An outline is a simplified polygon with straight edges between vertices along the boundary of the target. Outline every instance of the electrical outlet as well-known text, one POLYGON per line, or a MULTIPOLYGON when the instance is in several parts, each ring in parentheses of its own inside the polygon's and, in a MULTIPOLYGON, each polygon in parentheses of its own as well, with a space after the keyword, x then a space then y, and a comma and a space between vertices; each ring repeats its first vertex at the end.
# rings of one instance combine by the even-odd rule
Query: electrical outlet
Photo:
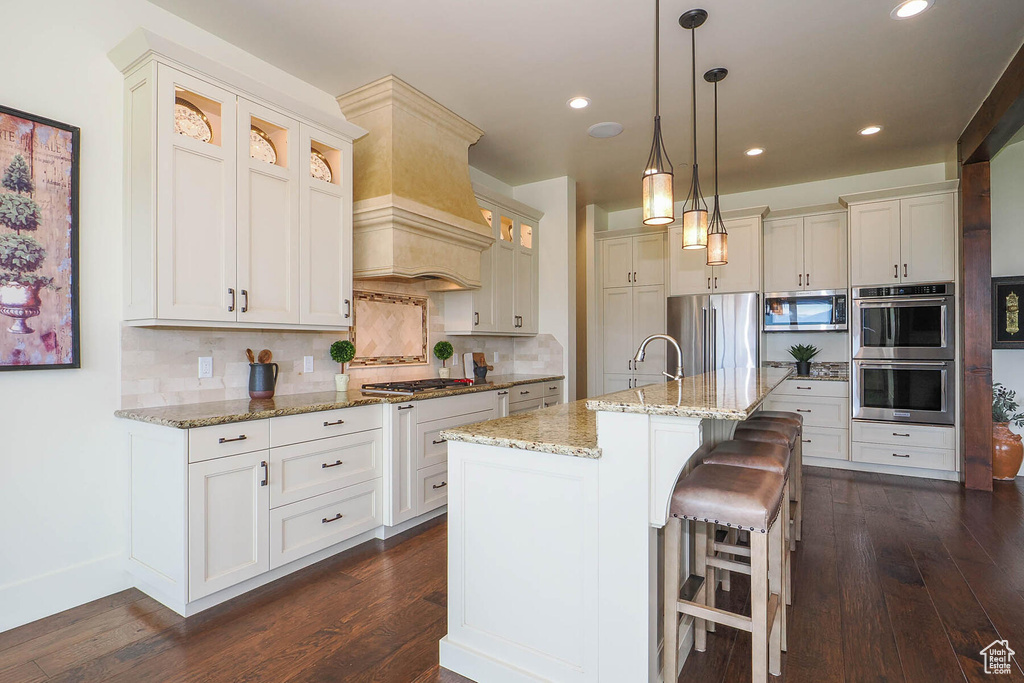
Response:
POLYGON ((304 356, 303 363, 303 373, 310 373, 314 372, 314 356, 304 356))
POLYGON ((207 378, 212 378, 213 374, 213 357, 199 357, 198 362, 198 376, 200 379, 207 378))
POLYGON ((493 354, 493 362, 495 363, 499 362, 499 353, 495 351, 493 354))

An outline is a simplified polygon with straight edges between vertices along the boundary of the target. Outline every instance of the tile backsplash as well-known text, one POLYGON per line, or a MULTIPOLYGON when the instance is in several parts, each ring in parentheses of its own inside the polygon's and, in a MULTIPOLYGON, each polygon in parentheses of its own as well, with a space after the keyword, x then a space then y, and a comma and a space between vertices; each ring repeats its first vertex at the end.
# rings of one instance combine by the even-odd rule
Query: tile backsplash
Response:
MULTIPOLYGON (((159 329, 123 326, 121 334, 122 409, 247 398, 248 364, 244 349, 270 349, 280 369, 276 392, 283 394, 333 390, 338 365, 329 358, 329 347, 335 340, 347 337, 345 333, 255 330, 159 329), (199 356, 213 356, 213 378, 197 379, 199 356), (314 356, 314 372, 303 373, 303 356, 314 356)), ((428 296, 428 350, 439 340, 446 339, 452 343, 456 355, 448 362, 454 378, 462 376, 460 359, 466 351, 484 352, 494 374, 562 374, 564 350, 552 335, 544 334, 525 338, 444 336, 444 295, 426 291, 424 282, 355 281, 355 289, 362 290, 428 296)), ((348 369, 353 385, 392 380, 436 377, 441 364, 430 352, 430 364, 389 367, 357 367, 348 369)))

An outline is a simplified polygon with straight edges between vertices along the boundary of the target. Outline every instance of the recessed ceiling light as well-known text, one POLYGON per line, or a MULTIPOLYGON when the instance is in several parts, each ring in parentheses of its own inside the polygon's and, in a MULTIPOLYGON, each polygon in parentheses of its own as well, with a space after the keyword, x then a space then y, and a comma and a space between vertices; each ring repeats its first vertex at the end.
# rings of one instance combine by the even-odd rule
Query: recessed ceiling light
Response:
POLYGON ((890 16, 894 19, 906 19, 917 15, 925 11, 933 4, 933 0, 906 0, 893 9, 890 16))
POLYGON ((868 136, 873 135, 879 133, 882 129, 882 127, 877 125, 870 125, 858 131, 860 135, 864 136, 868 136))
POLYGON ((569 99, 567 103, 570 108, 577 109, 581 109, 586 107, 590 104, 590 100, 585 97, 574 97, 569 99))
POLYGON ((610 138, 619 135, 623 130, 622 124, 615 122, 603 122, 592 125, 588 129, 588 134, 593 137, 598 138, 610 138))
POLYGON ((757 147, 753 147, 745 151, 746 156, 758 156, 764 153, 764 148, 757 147))

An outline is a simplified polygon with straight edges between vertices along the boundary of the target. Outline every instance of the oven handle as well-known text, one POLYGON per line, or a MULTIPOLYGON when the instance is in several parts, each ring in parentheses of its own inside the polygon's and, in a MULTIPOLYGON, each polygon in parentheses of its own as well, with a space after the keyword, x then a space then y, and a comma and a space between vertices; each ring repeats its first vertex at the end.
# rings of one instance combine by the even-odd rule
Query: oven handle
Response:
POLYGON ((949 361, 898 361, 894 362, 882 361, 875 361, 869 362, 867 361, 855 360, 855 363, 860 367, 880 368, 897 367, 917 367, 921 366, 930 367, 948 367, 949 361))
POLYGON ((855 302, 862 305, 902 306, 900 305, 919 303, 939 303, 948 304, 952 299, 952 297, 947 296, 945 297, 900 298, 871 298, 855 299, 855 302))

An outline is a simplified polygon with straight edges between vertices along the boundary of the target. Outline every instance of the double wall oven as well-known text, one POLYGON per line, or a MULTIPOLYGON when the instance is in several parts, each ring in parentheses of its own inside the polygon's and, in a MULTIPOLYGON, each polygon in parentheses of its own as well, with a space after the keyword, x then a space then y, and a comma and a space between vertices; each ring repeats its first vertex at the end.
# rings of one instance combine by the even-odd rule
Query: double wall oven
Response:
POLYGON ((893 422, 907 422, 938 425, 954 425, 956 412, 956 373, 955 296, 953 283, 854 288, 852 329, 853 359, 852 391, 854 400, 854 419, 893 422))

